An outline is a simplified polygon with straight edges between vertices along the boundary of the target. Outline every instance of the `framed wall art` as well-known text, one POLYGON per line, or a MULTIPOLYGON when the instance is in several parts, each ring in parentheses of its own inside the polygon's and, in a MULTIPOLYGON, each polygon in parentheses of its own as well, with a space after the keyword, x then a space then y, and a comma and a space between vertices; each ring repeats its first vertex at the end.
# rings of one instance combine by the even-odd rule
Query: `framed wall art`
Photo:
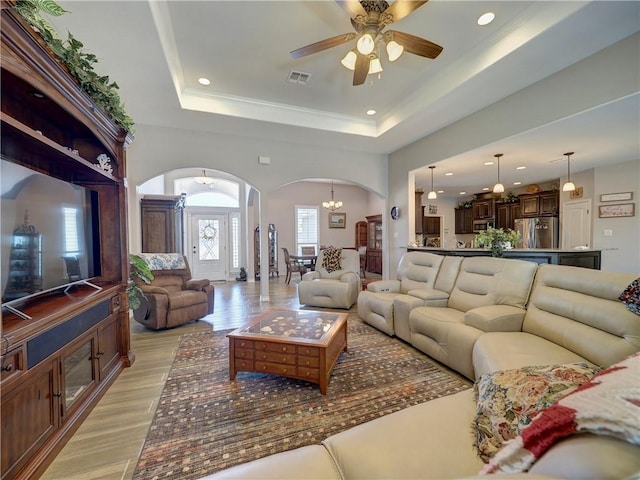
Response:
POLYGON ((599 206, 599 217, 602 218, 625 217, 630 217, 634 216, 635 212, 635 203, 624 204, 602 205, 599 206))
POLYGON ((346 213, 331 212, 328 216, 329 220, 329 228, 345 228, 346 222, 346 213))
POLYGON ((633 192, 623 192, 619 193, 600 194, 600 202, 623 201, 631 201, 633 198, 633 192))

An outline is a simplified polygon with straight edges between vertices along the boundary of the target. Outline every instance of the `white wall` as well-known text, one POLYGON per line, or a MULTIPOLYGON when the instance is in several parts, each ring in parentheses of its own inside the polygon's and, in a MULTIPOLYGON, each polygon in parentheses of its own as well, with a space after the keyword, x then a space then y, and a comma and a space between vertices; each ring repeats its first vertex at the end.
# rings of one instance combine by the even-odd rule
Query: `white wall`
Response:
POLYGON ((640 193, 640 160, 635 160, 626 163, 595 169, 595 192, 593 204, 593 240, 594 248, 602 250, 602 270, 626 272, 640 275, 640 212, 638 208, 638 201, 640 193), (598 218, 598 206, 608 204, 626 203, 633 203, 635 207, 635 213, 634 217, 612 218, 598 218), (622 192, 631 192, 633 196, 633 201, 609 202, 600 202, 600 195, 608 193, 619 193, 622 192), (611 230, 612 236, 604 236, 605 230, 611 230))

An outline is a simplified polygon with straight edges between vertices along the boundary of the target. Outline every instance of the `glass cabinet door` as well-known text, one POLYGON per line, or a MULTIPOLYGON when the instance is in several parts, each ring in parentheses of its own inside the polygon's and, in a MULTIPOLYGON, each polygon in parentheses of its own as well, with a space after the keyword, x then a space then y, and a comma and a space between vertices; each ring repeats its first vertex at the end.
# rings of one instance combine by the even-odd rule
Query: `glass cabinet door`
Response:
POLYGON ((68 411, 78 399, 82 397, 85 392, 94 386, 96 381, 94 355, 94 348, 95 342, 94 337, 90 337, 77 348, 69 354, 65 356, 63 366, 65 402, 65 411, 68 411))

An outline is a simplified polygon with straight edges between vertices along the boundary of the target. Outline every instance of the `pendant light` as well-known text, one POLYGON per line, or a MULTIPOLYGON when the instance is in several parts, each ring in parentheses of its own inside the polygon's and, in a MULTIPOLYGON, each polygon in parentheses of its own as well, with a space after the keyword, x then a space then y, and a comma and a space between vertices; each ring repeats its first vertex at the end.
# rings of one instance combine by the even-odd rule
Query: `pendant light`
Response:
POLYGON ((496 157, 497 161, 497 183, 494 185, 493 190, 494 193, 503 193, 504 191, 504 186, 500 181, 500 157, 504 155, 500 153, 499 154, 495 154, 494 157, 496 157))
POLYGON ((576 190, 576 188, 573 182, 571 182, 570 175, 570 156, 574 154, 576 152, 568 152, 563 154, 568 157, 567 158, 567 181, 563 186, 563 191, 566 192, 571 192, 576 190))
POLYGON ((433 172, 436 167, 434 166, 430 166, 428 167, 431 171, 431 189, 427 197, 430 201, 431 200, 437 199, 437 195, 434 189, 434 187, 433 172))
POLYGON ((207 177, 205 170, 202 170, 202 176, 198 176, 194 177, 194 181, 200 184, 204 185, 208 185, 213 184, 215 180, 211 177, 207 177))
POLYGON ((342 207, 343 203, 342 201, 335 201, 334 198, 333 182, 332 180, 331 187, 331 200, 327 202, 322 202, 323 207, 331 211, 334 211, 339 209, 342 207))

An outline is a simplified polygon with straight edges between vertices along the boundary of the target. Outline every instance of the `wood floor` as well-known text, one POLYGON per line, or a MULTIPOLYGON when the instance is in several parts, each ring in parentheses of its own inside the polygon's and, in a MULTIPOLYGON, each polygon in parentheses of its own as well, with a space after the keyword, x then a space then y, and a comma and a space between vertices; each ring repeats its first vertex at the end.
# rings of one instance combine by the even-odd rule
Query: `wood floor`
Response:
MULTIPOLYGON (((199 330, 220 330, 239 327, 262 311, 277 307, 297 309, 301 307, 298 301, 296 278, 288 286, 282 277, 270 280, 270 302, 260 302, 259 283, 249 282, 232 282, 215 284, 215 309, 213 314, 199 321, 166 331, 152 331, 135 322, 131 321, 131 345, 136 357, 134 365, 124 370, 46 471, 41 478, 48 480, 117 480, 132 479, 136 464, 181 336, 186 333, 199 330)), ((379 276, 367 273, 368 280, 379 276)))

